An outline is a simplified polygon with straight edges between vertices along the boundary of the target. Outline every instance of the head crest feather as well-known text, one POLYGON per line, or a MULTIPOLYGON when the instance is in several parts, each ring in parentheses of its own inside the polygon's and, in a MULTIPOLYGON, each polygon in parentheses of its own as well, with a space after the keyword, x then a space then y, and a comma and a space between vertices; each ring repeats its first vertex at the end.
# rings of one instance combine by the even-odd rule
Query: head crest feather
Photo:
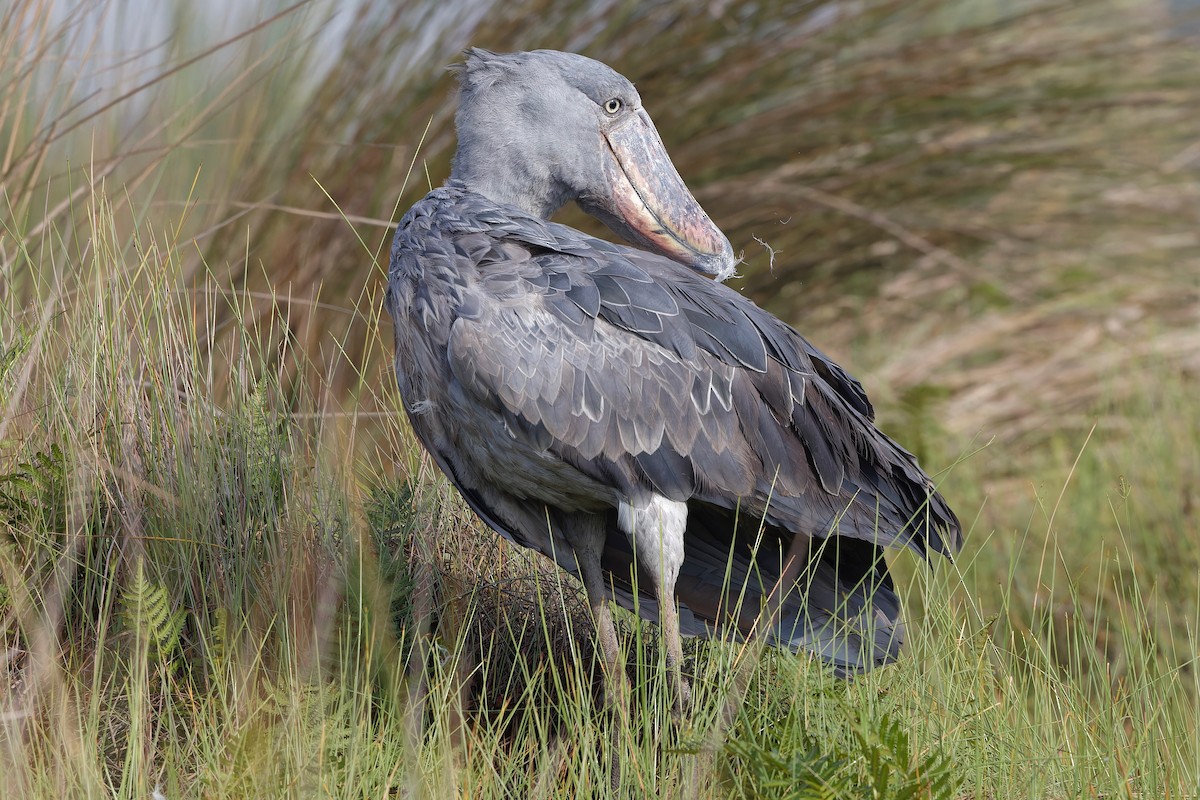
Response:
POLYGON ((447 69, 456 76, 465 91, 472 91, 490 86, 504 74, 504 56, 486 49, 475 47, 470 47, 463 51, 464 62, 449 65, 447 69))

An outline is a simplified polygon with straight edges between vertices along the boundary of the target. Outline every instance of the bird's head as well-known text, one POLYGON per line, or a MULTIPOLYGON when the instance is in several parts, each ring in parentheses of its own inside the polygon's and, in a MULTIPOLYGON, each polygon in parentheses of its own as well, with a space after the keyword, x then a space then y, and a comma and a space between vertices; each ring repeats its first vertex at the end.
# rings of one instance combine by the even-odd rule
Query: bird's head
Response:
POLYGON ((694 269, 724 279, 733 273, 736 260, 726 237, 695 200, 672 163, 632 83, 606 65, 579 55, 545 50, 504 54, 473 48, 466 51, 464 63, 456 66, 462 86, 456 122, 459 140, 452 177, 493 200, 517 205, 546 218, 572 199, 627 241, 671 258, 694 269))

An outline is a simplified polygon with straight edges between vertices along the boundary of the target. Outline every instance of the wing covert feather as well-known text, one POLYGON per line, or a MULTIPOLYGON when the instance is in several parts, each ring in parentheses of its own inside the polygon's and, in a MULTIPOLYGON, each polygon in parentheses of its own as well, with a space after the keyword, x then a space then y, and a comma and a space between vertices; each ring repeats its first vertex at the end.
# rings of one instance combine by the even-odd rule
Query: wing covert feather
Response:
MULTIPOLYGON (((480 279, 464 291, 463 305, 473 311, 453 322, 447 354, 453 375, 484 405, 503 412, 514 434, 628 493, 654 491, 675 499, 695 498, 728 506, 742 503, 771 517, 772 524, 823 534, 835 523, 841 533, 886 544, 902 540, 923 551, 925 534, 903 534, 916 509, 936 498, 913 457, 872 426, 873 409, 859 383, 797 332, 734 291, 656 255, 589 238, 572 229, 540 220, 528 226, 509 220, 489 235, 502 238, 488 248, 474 233, 457 250, 462 258, 485 257, 476 263, 480 279)), ((949 520, 939 507, 933 517, 949 520)))

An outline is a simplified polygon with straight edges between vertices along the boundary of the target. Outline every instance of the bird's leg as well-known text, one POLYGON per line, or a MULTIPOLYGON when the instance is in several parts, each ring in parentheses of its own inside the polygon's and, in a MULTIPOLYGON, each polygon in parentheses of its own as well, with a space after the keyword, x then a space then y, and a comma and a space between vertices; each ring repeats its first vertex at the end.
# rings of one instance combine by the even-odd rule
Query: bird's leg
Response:
MULTIPOLYGON (((581 574, 593 616, 597 637, 604 660, 605 681, 604 698, 606 707, 615 722, 624 719, 629 712, 629 699, 630 689, 620 650, 611 609, 604 586, 600 565, 599 553, 583 554, 576 552, 581 574)), ((614 791, 619 790, 621 782, 621 761, 619 748, 620 734, 612 736, 612 751, 610 765, 610 784, 614 791)))
MULTIPOLYGON (((576 517, 563 527, 563 531, 574 552, 581 580, 587 594, 594 622, 598 643, 602 654, 605 677, 604 703, 614 722, 625 719, 628 715, 630 689, 624 663, 621 657, 618 638, 601 568, 601 559, 606 533, 603 518, 589 515, 576 517)), ((613 790, 620 790, 620 772, 619 735, 612 738, 612 757, 610 765, 610 779, 613 790)))
POLYGON ((657 594, 660 612, 660 622, 666 642, 667 667, 674 684, 674 696, 673 711, 676 717, 680 718, 690 703, 690 686, 682 673, 683 658, 678 609, 675 601, 674 590, 674 580, 669 587, 657 587, 657 594))
POLYGON ((595 625, 597 638, 603 656, 605 673, 605 704, 612 710, 627 711, 629 689, 627 676, 622 661, 614 622, 600 567, 599 553, 585 554, 576 550, 582 581, 586 590, 595 625))
POLYGON ((684 534, 686 529, 687 509, 686 503, 673 501, 655 494, 642 501, 621 503, 618 513, 618 525, 630 539, 637 554, 639 569, 652 578, 659 607, 659 620, 666 644, 667 665, 674 685, 674 698, 673 709, 676 717, 680 717, 690 702, 690 687, 682 673, 683 657, 678 608, 675 595, 675 585, 684 557, 684 534))

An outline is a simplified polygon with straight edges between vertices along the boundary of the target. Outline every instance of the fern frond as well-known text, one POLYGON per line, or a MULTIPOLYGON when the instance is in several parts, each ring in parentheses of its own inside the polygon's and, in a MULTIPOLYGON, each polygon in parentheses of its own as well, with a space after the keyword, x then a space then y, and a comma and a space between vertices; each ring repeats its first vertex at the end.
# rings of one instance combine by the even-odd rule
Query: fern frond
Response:
POLYGON ((156 658, 170 662, 180 645, 185 618, 183 610, 175 610, 169 593, 165 587, 149 579, 146 572, 144 559, 139 558, 130 579, 123 590, 121 600, 121 617, 127 629, 133 631, 139 643, 156 658))

